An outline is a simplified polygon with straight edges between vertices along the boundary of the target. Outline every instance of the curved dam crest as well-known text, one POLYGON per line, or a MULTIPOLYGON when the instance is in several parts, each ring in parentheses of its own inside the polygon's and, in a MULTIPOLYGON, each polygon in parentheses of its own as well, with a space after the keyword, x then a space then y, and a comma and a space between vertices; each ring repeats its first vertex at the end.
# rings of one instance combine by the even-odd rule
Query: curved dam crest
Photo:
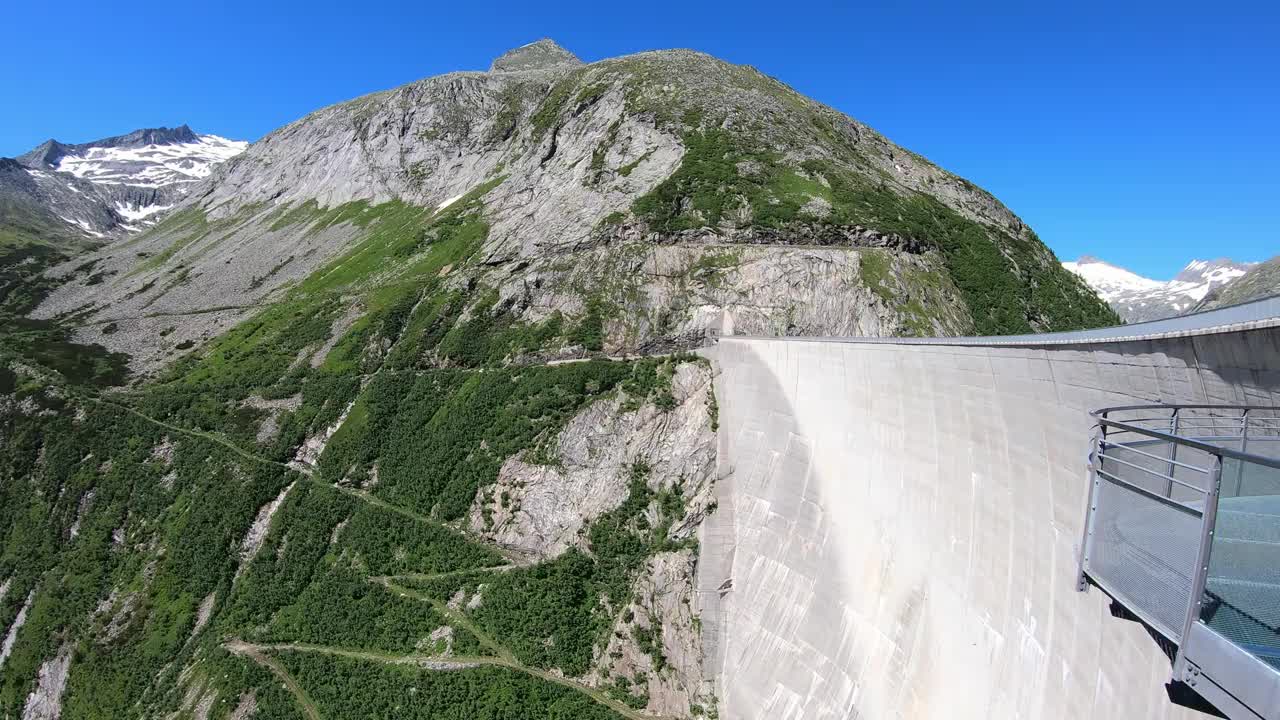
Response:
POLYGON ((726 337, 706 352, 717 366, 716 392, 720 411, 718 509, 703 528, 699 583, 709 677, 718 677, 722 717, 778 720, 824 718, 1190 718, 1204 716, 1169 702, 1164 686, 1170 677, 1170 660, 1142 625, 1113 617, 1102 591, 1075 592, 1077 560, 1087 494, 1087 454, 1094 408, 1142 403, 1280 404, 1280 304, 1275 299, 1187 318, 1080 334, 912 341, 726 337))

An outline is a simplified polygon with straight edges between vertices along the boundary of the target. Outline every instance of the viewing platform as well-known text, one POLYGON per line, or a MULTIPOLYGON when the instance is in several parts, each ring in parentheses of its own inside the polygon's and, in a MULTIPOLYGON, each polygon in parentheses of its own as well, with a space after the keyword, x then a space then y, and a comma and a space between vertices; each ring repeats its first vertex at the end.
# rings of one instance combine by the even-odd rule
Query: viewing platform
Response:
POLYGON ((1090 459, 1091 484, 1080 563, 1079 590, 1096 584, 1133 616, 1169 643, 1174 681, 1194 691, 1231 720, 1280 719, 1280 459, 1280 408, 1219 405, 1143 405, 1109 408, 1092 413, 1098 422, 1090 459))

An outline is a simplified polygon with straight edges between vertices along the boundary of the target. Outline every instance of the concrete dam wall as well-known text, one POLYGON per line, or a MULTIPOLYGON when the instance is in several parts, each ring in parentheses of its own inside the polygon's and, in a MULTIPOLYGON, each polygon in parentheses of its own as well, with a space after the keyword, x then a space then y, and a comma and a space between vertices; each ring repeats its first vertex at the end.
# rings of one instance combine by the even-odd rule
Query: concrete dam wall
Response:
POLYGON ((1170 660, 1140 624, 1112 617, 1102 591, 1076 592, 1075 580, 1087 492, 1090 409, 1161 401, 1280 405, 1280 305, 1272 299, 1241 315, 1216 313, 1090 333, 966 340, 886 341, 725 338, 708 351, 718 369, 720 476, 717 511, 703 529, 699 584, 709 676, 719 678, 723 718, 785 720, 796 718, 1204 718, 1167 700, 1170 660))

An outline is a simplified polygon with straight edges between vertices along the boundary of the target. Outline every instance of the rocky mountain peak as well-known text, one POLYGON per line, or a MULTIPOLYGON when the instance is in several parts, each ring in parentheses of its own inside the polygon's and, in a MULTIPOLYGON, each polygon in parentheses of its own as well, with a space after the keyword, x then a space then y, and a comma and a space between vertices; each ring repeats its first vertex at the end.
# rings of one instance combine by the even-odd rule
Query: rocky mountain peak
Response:
POLYGON ((68 147, 52 138, 33 149, 15 158, 17 162, 26 167, 39 169, 54 166, 59 158, 66 154, 68 147))
POLYGON ((16 158, 21 164, 33 169, 56 168, 64 157, 83 153, 96 148, 120 148, 124 149, 139 148, 155 145, 169 145, 198 143, 200 138, 188 125, 184 124, 175 128, 163 127, 138 129, 125 134, 77 144, 62 143, 55 139, 50 139, 28 152, 16 158))
POLYGON ((97 147, 140 147, 150 145, 160 145, 190 143, 197 142, 198 136, 188 125, 184 124, 175 128, 164 127, 139 129, 127 134, 104 139, 90 144, 97 147))
POLYGON ((493 61, 490 68, 490 72, 506 72, 548 69, 563 66, 570 67, 584 64, 575 55, 549 38, 544 38, 508 51, 493 61))

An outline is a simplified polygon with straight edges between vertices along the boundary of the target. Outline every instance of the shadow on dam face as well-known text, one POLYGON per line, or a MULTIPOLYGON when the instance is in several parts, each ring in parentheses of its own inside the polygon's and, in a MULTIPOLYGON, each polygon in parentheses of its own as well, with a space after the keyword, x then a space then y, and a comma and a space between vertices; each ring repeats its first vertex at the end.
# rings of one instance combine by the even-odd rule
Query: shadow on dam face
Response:
POLYGON ((720 411, 718 509, 703 528, 698 582, 709 677, 717 677, 723 718, 1154 718, 1205 717, 1168 701, 1170 660, 1141 625, 1113 617, 1103 592, 1076 593, 1077 555, 1087 493, 1086 458, 1094 408, 1127 404, 1189 402, 1273 405, 1280 403, 1280 330, 1272 322, 1218 331, 1200 329, 1135 338, 1011 344, 991 341, 886 342, 725 337, 707 353, 717 366, 716 392, 720 411))

